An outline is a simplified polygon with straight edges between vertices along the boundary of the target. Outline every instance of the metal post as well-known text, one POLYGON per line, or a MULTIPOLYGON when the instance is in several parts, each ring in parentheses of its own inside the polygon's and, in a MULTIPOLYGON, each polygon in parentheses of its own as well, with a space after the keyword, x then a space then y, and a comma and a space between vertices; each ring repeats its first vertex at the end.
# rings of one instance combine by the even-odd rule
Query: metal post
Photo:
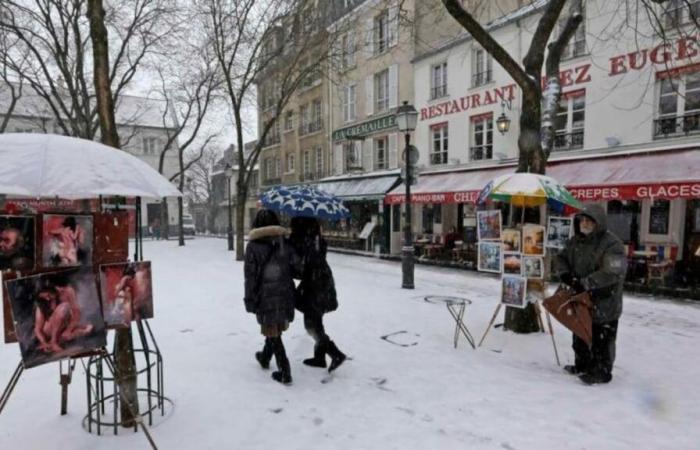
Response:
POLYGON ((414 289, 414 250, 412 236, 412 222, 411 199, 410 180, 412 171, 412 167, 411 155, 409 154, 410 144, 410 134, 406 132, 405 137, 406 144, 404 153, 405 157, 405 178, 406 198, 405 202, 406 206, 406 216, 404 234, 404 245, 402 248, 402 288, 409 289, 414 289))
POLYGON ((233 238, 232 215, 231 192, 231 177, 227 177, 228 183, 228 226, 227 230, 228 250, 230 251, 234 251, 233 238))

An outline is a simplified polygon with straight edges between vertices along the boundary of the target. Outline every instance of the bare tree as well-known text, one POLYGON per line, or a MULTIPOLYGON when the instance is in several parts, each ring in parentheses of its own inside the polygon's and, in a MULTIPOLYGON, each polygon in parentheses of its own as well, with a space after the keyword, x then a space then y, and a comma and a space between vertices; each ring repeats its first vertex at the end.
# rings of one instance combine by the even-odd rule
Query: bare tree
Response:
MULTIPOLYGON (((571 0, 569 15, 563 28, 558 36, 550 42, 553 32, 563 13, 566 0, 550 0, 544 6, 529 48, 521 65, 474 17, 473 14, 464 9, 460 0, 441 0, 448 12, 506 71, 522 90, 522 100, 520 118, 520 134, 518 140, 519 155, 518 172, 545 173, 546 164, 553 146, 554 132, 554 120, 561 95, 561 87, 559 79, 559 63, 563 52, 582 19, 580 0, 571 0), (546 83, 544 93, 541 86, 542 71, 546 55, 546 83)), ((505 327, 511 330, 522 333, 537 331, 538 326, 534 309, 531 305, 525 309, 507 308, 505 327)))
POLYGON ((0 133, 4 133, 7 129, 11 117, 22 95, 24 86, 24 81, 21 75, 26 58, 18 48, 17 38, 0 29, 0 81, 3 83, 0 86, 0 100, 7 96, 2 91, 8 91, 7 103, 4 109, 0 111, 0 115, 4 116, 0 122, 0 133))
POLYGON ((207 230, 214 233, 213 225, 220 209, 219 200, 214 191, 215 187, 212 179, 215 169, 216 163, 221 159, 222 153, 217 147, 212 145, 205 149, 203 155, 191 165, 189 170, 188 175, 192 181, 189 188, 189 192, 194 203, 205 205, 206 214, 207 230))

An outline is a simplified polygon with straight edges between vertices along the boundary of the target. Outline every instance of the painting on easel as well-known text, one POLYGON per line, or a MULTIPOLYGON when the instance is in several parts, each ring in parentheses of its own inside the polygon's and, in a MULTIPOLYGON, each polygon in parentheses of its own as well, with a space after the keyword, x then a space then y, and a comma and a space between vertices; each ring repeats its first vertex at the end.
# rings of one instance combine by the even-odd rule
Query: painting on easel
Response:
POLYGON ((16 333, 20 346, 24 367, 28 368, 95 350, 106 345, 106 330, 102 317, 95 279, 90 271, 81 272, 78 268, 63 271, 10 280, 5 283, 10 300, 16 333))
POLYGON ((524 308, 526 305, 525 299, 526 281, 527 279, 519 276, 505 275, 502 278, 502 282, 501 303, 511 307, 524 308))
POLYGON ((151 263, 147 262, 140 262, 109 264, 100 266, 100 279, 102 306, 104 317, 107 327, 127 327, 132 320, 148 319, 153 317, 153 303, 151 273, 151 263))
POLYGON ((0 270, 4 270, 8 269, 12 270, 23 271, 32 270, 35 265, 35 224, 34 217, 28 216, 14 216, 2 215, 0 218, 0 270))

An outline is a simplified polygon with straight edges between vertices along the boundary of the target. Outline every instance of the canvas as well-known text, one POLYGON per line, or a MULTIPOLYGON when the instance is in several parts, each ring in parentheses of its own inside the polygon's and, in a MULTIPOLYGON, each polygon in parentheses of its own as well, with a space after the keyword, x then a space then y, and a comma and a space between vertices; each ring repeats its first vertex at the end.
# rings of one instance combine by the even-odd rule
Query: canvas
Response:
POLYGON ((92 216, 86 215, 76 215, 44 214, 42 228, 42 264, 44 268, 58 267, 83 266, 92 264, 93 230, 93 223, 92 216))
POLYGON ((572 234, 573 227, 572 226, 573 222, 572 218, 552 216, 548 218, 547 237, 547 242, 546 247, 550 248, 563 249, 570 238, 572 234))
POLYGON ((501 210, 489 210, 487 211, 477 211, 477 222, 478 240, 501 240, 501 210))
POLYGON ((521 275, 522 269, 522 254, 515 252, 504 252, 503 273, 513 275, 521 275))
POLYGON ((523 249, 522 253, 525 255, 534 256, 544 256, 545 252, 544 240, 545 236, 545 230, 543 226, 534 224, 525 224, 522 229, 522 241, 523 249))
POLYGON ((530 278, 544 278, 544 259, 541 257, 525 256, 523 259, 523 276, 530 278))
POLYGON ((507 228, 502 231, 501 239, 504 245, 504 251, 517 252, 521 252, 521 235, 520 230, 512 228, 507 228))
POLYGON ((502 244, 499 242, 479 241, 478 246, 478 270, 486 272, 501 273, 502 269, 502 244))
POLYGON ((520 276, 504 275, 502 279, 502 284, 501 301, 504 305, 513 307, 524 308, 526 305, 525 301, 526 279, 520 276))
POLYGON ((5 283, 11 305, 15 328, 20 347, 24 367, 28 368, 95 350, 106 346, 106 331, 101 312, 95 277, 91 272, 78 269, 71 269, 57 272, 10 280, 5 283))
POLYGON ((132 320, 148 319, 153 317, 153 303, 151 269, 150 262, 141 262, 110 264, 100 266, 100 281, 103 316, 107 327, 113 328, 128 326, 132 320))
POLYGON ((2 282, 3 322, 4 341, 6 344, 18 342, 13 321, 11 308, 9 298, 7 293, 7 289, 4 288, 4 282, 8 280, 16 278, 16 273, 10 272, 3 273, 0 273, 0 279, 2 282))
POLYGON ((0 218, 0 270, 7 270, 24 271, 33 270, 35 265, 35 221, 33 216, 16 216, 2 215, 0 218))
POLYGON ((545 281, 542 279, 527 279, 526 288, 526 302, 529 303, 543 302, 545 298, 545 281))
POLYGON ((97 213, 93 216, 94 239, 93 260, 93 266, 98 266, 104 264, 125 262, 128 258, 129 217, 127 212, 123 211, 113 211, 115 212, 97 213))

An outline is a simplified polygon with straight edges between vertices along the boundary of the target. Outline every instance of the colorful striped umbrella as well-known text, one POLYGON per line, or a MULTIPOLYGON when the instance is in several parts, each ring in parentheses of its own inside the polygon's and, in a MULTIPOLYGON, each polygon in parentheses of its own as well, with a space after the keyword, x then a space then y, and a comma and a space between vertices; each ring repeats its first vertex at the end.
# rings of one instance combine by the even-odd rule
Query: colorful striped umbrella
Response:
POLYGON ((478 203, 483 203, 488 199, 506 202, 518 207, 532 207, 541 205, 548 202, 556 207, 568 206, 578 209, 582 208, 580 202, 574 198, 567 189, 552 178, 544 175, 529 173, 511 173, 497 177, 488 183, 479 194, 478 203))

